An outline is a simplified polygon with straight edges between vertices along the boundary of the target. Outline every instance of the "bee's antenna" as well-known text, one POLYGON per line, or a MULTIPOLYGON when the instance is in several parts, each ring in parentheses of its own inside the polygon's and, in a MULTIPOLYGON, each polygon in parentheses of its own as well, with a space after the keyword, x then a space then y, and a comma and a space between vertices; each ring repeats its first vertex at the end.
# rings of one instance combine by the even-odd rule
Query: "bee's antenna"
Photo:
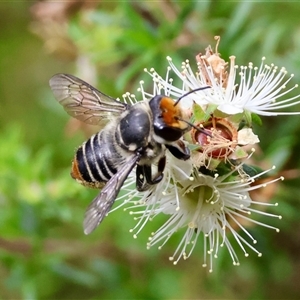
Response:
POLYGON ((190 126, 194 128, 198 131, 201 132, 206 135, 212 137, 212 135, 211 134, 207 132, 208 131, 200 127, 198 127, 191 123, 190 122, 178 117, 175 118, 178 120, 184 122, 190 126))
POLYGON ((179 102, 179 101, 188 95, 197 91, 202 90, 209 88, 210 88, 210 86, 206 86, 204 87, 198 88, 190 91, 184 94, 180 97, 178 98, 174 104, 175 107, 179 102))

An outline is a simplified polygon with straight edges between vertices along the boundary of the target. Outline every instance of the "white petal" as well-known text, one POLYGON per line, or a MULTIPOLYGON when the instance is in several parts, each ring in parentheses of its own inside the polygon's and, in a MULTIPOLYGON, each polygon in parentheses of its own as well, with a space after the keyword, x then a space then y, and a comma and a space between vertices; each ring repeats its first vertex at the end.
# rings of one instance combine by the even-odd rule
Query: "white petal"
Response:
POLYGON ((260 141, 257 135, 254 134, 251 128, 244 128, 238 132, 238 144, 241 145, 255 144, 260 142, 260 141))
POLYGON ((223 103, 225 104, 222 104, 217 107, 219 111, 220 111, 229 115, 233 115, 238 114, 243 112, 243 108, 240 108, 236 106, 234 106, 228 103, 223 103))

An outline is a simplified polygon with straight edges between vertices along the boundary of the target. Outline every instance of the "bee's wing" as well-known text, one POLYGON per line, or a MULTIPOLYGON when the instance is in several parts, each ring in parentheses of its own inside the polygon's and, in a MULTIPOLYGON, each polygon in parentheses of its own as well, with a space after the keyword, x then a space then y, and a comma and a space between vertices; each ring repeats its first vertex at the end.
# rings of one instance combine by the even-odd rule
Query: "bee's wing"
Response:
POLYGON ((84 233, 89 234, 99 225, 110 210, 124 182, 133 168, 141 157, 137 154, 132 156, 128 162, 109 180, 101 191, 99 195, 94 199, 87 209, 85 215, 84 224, 84 233))
POLYGON ((103 126, 114 117, 119 115, 128 108, 126 104, 104 94, 84 81, 74 76, 67 74, 56 74, 50 79, 49 83, 56 99, 72 117, 74 117, 86 123, 90 124, 103 126))

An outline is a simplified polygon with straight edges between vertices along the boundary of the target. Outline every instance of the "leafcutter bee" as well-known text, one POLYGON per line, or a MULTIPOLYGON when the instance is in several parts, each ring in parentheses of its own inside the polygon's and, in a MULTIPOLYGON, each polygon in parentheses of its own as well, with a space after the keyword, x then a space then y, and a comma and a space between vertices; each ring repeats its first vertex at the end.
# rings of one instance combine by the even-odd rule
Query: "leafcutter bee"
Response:
MULTIPOLYGON (((185 94, 175 101, 165 95, 156 95, 152 99, 139 102, 132 105, 124 103, 106 95, 82 80, 74 76, 66 74, 56 74, 50 80, 50 86, 56 99, 72 117, 89 124, 100 125, 102 129, 81 145, 77 150, 72 163, 71 176, 85 186, 102 189, 101 191, 87 208, 84 221, 84 234, 89 234, 99 225, 110 210, 124 182, 132 170, 136 166, 136 190, 145 191, 162 180, 166 161, 165 152, 168 151, 177 158, 183 160, 189 159, 191 153, 180 137, 194 125, 189 123, 187 114, 181 109, 179 100, 196 90, 191 91, 185 94), (152 165, 157 165, 154 175, 152 165)), ((204 87, 197 90, 208 88, 204 87)))

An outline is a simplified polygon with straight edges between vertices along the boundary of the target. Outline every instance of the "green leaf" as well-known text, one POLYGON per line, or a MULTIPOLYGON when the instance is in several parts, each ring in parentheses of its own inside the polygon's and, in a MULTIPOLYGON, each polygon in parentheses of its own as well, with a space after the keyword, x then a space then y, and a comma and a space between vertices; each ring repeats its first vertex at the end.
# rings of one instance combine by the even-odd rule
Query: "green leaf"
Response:
MULTIPOLYGON (((243 166, 242 167, 244 172, 251 177, 255 176, 263 171, 264 170, 260 168, 260 167, 252 165, 243 164, 243 166)), ((268 177, 266 176, 261 176, 261 178, 268 177)))
POLYGON ((246 124, 248 124, 249 127, 251 127, 252 123, 252 116, 251 112, 247 111, 245 111, 244 114, 244 116, 246 124))
POLYGON ((201 106, 194 102, 193 105, 193 115, 195 122, 203 122, 207 121, 210 117, 210 114, 203 110, 201 106))
POLYGON ((259 115, 253 113, 251 114, 251 118, 253 122, 253 123, 258 125, 261 126, 263 125, 262 120, 259 115))

